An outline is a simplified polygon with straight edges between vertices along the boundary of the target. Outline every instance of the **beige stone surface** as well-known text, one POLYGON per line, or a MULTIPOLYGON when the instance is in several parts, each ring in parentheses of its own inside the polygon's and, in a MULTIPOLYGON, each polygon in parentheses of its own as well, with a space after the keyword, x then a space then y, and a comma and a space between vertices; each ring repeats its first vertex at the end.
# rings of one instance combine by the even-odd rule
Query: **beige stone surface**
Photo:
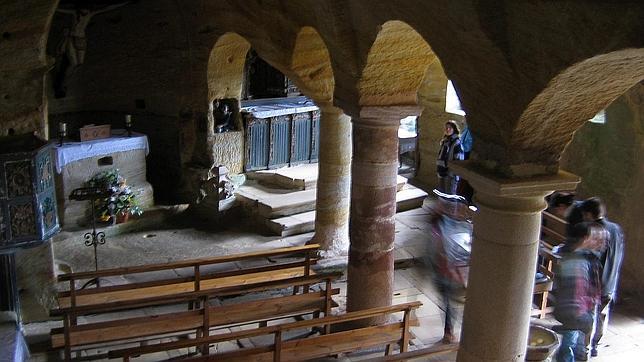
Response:
POLYGON ((27 323, 36 321, 49 320, 49 310, 56 306, 55 296, 56 298, 54 264, 54 250, 50 239, 42 245, 34 248, 21 250, 16 255, 16 275, 19 291, 21 313, 23 321, 27 323))
POLYGON ((227 167, 231 174, 243 173, 244 159, 244 146, 243 131, 228 131, 230 132, 218 133, 213 134, 210 141, 212 145, 213 165, 223 165, 227 167))

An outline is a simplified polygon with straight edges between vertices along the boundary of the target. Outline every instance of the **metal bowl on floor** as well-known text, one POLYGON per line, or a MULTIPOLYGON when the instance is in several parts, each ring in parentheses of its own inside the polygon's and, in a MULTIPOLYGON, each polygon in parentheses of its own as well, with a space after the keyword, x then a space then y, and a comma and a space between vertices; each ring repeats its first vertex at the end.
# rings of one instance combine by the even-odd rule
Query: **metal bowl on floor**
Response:
POLYGON ((557 334, 553 331, 547 328, 535 325, 530 325, 528 343, 526 357, 526 361, 548 361, 559 345, 559 340, 557 334))

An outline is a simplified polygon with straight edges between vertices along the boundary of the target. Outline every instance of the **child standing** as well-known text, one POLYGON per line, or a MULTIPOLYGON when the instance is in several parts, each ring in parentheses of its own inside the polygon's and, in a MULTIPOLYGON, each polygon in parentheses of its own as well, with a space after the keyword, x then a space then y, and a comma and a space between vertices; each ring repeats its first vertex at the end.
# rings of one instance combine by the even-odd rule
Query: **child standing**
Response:
POLYGON ((563 337, 557 358, 558 362, 574 362, 576 358, 584 360, 587 355, 585 351, 575 351, 580 346, 584 346, 584 338, 592 332, 595 309, 596 304, 600 301, 601 284, 600 280, 601 266, 598 256, 604 246, 605 240, 605 232, 601 225, 588 222, 583 222, 574 226, 569 239, 559 252, 562 258, 558 264, 558 268, 555 274, 555 288, 554 293, 557 301, 554 313, 555 317, 562 325, 559 330, 563 337))

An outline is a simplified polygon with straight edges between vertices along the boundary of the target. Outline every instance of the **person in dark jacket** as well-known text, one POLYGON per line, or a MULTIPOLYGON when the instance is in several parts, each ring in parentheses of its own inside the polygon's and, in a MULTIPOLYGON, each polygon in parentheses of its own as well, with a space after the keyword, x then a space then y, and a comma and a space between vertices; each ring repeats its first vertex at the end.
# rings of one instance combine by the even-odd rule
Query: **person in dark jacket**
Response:
POLYGON ((596 197, 585 200, 582 204, 581 209, 584 221, 590 221, 595 222, 603 226, 608 232, 606 247, 600 255, 600 262, 602 267, 601 284, 601 301, 598 305, 595 315, 593 335, 591 342, 591 356, 598 356, 597 347, 608 324, 609 314, 611 306, 616 297, 617 286, 619 281, 620 271, 624 256, 625 245, 624 236, 621 227, 617 224, 609 221, 605 216, 605 207, 602 201, 596 197))
POLYGON ((445 123, 445 131, 443 139, 441 141, 437 161, 437 171, 439 182, 438 190, 447 194, 456 194, 459 177, 451 172, 449 169, 449 162, 455 160, 464 160, 464 154, 459 135, 459 129, 455 121, 450 120, 445 123))
POLYGON ((557 358, 558 362, 573 362, 577 360, 586 360, 587 352, 577 350, 579 346, 585 347, 584 337, 591 334, 596 306, 600 299, 601 283, 600 279, 601 267, 598 256, 603 248, 605 241, 605 232, 602 227, 594 223, 584 222, 574 225, 569 240, 557 251, 561 256, 555 275, 554 294, 556 298, 554 317, 563 324, 558 331, 563 335, 557 358))

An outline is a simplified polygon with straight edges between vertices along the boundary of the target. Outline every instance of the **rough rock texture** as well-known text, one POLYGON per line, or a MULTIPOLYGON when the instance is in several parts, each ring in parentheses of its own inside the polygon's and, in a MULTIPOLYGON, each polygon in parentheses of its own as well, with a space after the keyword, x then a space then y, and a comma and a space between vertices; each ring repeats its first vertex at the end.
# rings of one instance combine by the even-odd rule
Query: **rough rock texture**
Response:
POLYGON ((39 321, 49 319, 49 310, 56 306, 55 298, 56 292, 54 285, 55 280, 54 269, 54 255, 52 242, 49 241, 44 244, 34 248, 22 250, 16 254, 16 272, 17 284, 19 288, 20 304, 22 317, 24 322, 39 321))
POLYGON ((214 160, 213 165, 223 165, 227 167, 231 173, 243 173, 244 150, 244 146, 243 132, 239 131, 231 131, 227 132, 214 134, 211 139, 212 147, 212 152, 214 160))
POLYGON ((625 263, 622 270, 621 290, 634 292, 644 296, 644 282, 642 278, 644 267, 641 262, 644 255, 644 231, 641 217, 644 213, 644 190, 642 186, 644 182, 644 84, 640 83, 613 102, 606 110, 606 124, 586 123, 577 133, 562 155, 561 162, 562 167, 582 177, 582 183, 577 187, 581 197, 599 196, 606 202, 608 218, 620 224, 624 231, 626 239, 625 263))
POLYGON ((45 0, 29 0, 25 1, 4 1, 0 3, 2 16, 0 46, 0 134, 5 135, 11 128, 17 133, 24 133, 35 131, 45 138, 46 132, 46 103, 43 97, 44 81, 44 76, 48 63, 45 56, 45 47, 48 29, 57 1, 45 0))
POLYGON ((456 116, 445 112, 445 98, 447 83, 447 79, 443 71, 440 61, 436 59, 429 66, 418 92, 419 103, 423 105, 423 110, 418 120, 418 142, 417 157, 419 157, 416 181, 429 191, 437 186, 436 161, 440 141, 443 135, 445 122, 450 119, 455 119, 456 116))

